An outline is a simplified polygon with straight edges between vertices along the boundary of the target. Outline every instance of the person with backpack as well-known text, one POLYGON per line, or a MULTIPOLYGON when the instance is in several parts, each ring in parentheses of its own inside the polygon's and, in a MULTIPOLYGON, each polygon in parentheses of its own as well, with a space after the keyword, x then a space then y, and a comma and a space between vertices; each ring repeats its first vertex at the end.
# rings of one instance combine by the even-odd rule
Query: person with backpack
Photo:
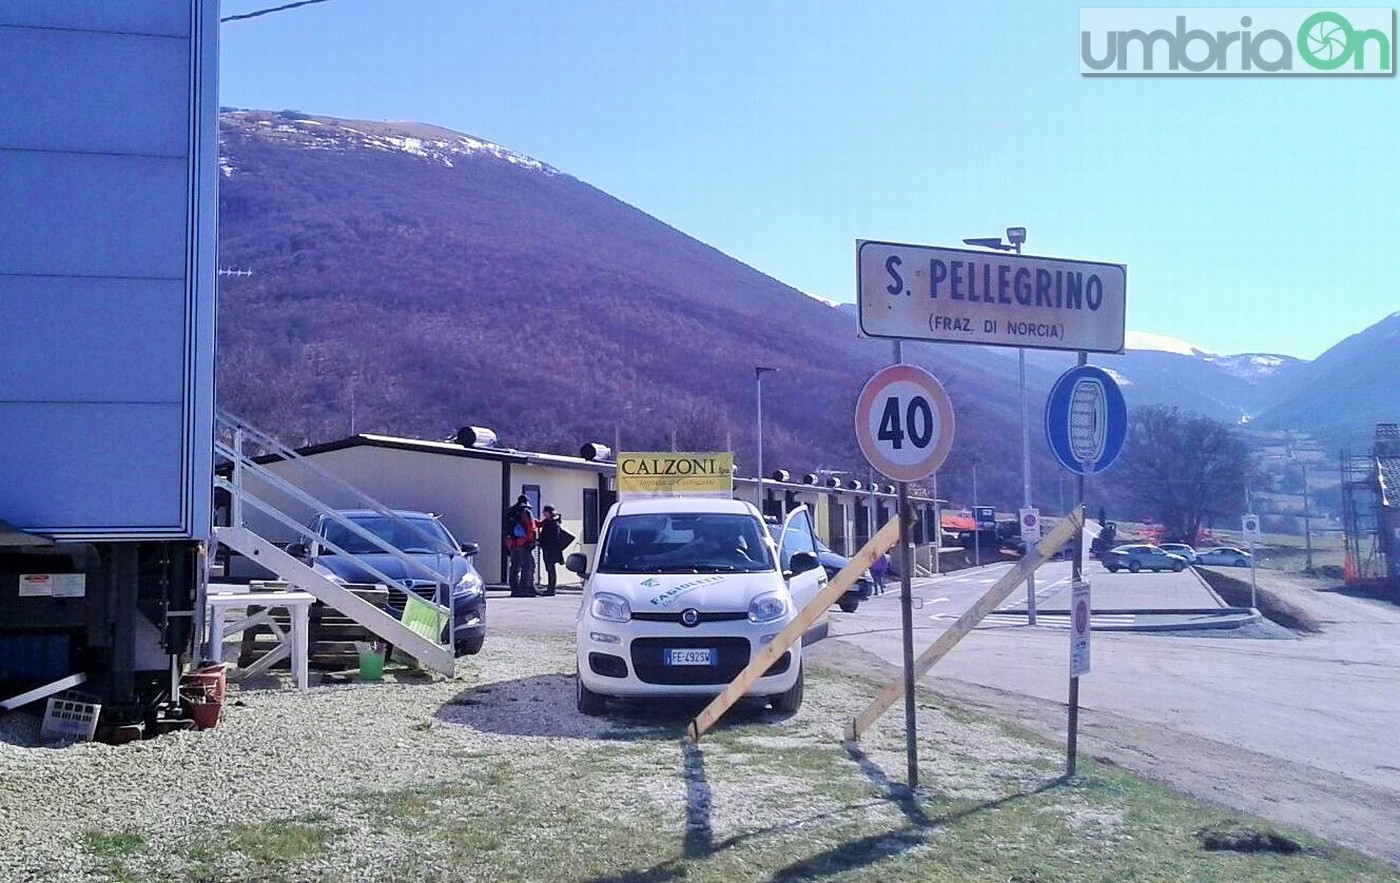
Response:
POLYGON ((503 526, 505 535, 504 542, 508 558, 508 583, 512 597, 531 597, 535 596, 534 550, 537 537, 537 526, 527 497, 522 494, 512 506, 506 510, 503 526))

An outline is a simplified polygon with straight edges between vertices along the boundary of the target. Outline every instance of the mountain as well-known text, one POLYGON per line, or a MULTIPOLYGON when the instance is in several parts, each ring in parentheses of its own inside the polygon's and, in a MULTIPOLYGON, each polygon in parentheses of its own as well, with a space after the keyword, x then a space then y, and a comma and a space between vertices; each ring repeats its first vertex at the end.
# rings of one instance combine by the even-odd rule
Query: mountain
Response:
MULTIPOLYGON (((222 405, 294 444, 327 441, 359 431, 447 439, 462 425, 489 425, 509 447, 571 454, 589 440, 631 448, 734 449, 742 473, 752 474, 755 458, 756 365, 780 369, 763 377, 765 468, 869 474, 854 440, 853 405, 866 378, 891 360, 891 344, 858 338, 853 305, 835 305, 794 289, 551 166, 479 138, 424 124, 343 120, 291 111, 225 111, 221 116, 219 394, 222 405)), ((1125 353, 1092 358, 1119 378, 1130 406, 1163 403, 1243 426, 1369 437, 1374 421, 1400 419, 1400 394, 1390 382, 1391 366, 1400 363, 1400 319, 1394 316, 1310 362, 1265 354, 1224 356, 1161 337, 1134 334, 1125 353)), ((957 425, 953 449, 937 480, 940 495, 967 502, 975 460, 982 497, 1009 507, 1021 498, 1020 407, 1015 349, 908 343, 903 355, 937 374, 953 401, 957 425)), ((1034 487, 1056 487, 1062 474, 1041 444, 1040 408, 1056 377, 1076 362, 1073 352, 1026 351, 1034 487)), ((1108 480, 1090 482, 1091 492, 1112 496, 1108 480)))
MULTIPOLYGON (((853 436, 854 403, 864 380, 890 360, 890 344, 859 339, 841 311, 740 263, 567 174, 488 142, 431 126, 339 120, 294 112, 228 111, 221 115, 220 255, 219 390, 221 405, 297 444, 339 438, 357 430, 442 439, 468 424, 493 427, 508 447, 573 454, 588 440, 634 448, 669 447, 712 449, 732 444, 742 472, 753 474, 757 365, 780 369, 764 377, 764 467, 866 473, 853 436)), ((973 351, 909 347, 910 356, 940 376, 958 409, 958 448, 1013 462, 1013 441, 1002 432, 1015 379, 988 376, 973 351)), ((954 456, 946 472, 955 477, 970 469, 971 454, 954 456)), ((982 472, 988 487, 1019 482, 1019 469, 1002 479, 982 472)))
POLYGON ((1300 371, 1290 375, 1286 390, 1252 422, 1260 427, 1280 430, 1304 428, 1314 435, 1338 445, 1369 441, 1376 423, 1400 421, 1400 385, 1394 381, 1400 362, 1400 311, 1330 348, 1300 371))

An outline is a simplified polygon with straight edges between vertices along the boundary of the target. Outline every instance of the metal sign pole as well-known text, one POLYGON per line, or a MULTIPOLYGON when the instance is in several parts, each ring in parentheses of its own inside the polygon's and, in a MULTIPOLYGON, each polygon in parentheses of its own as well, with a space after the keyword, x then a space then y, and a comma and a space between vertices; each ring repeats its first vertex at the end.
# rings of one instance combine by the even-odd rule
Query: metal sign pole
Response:
MULTIPOLYGON (((1079 702, 1079 677, 1072 674, 1069 680, 1066 777, 1076 776, 1077 766, 1077 738, 1079 702)), ((1075 537, 1072 561, 1072 585, 1083 581, 1083 534, 1082 521, 1086 517, 1085 502, 1085 475, 1081 472, 1077 478, 1076 510, 1080 513, 1081 526, 1075 537)), ((1079 351, 1077 365, 1083 368, 1087 363, 1087 352, 1079 351)))
POLYGON ((909 527, 911 519, 907 483, 899 482, 897 487, 898 503, 901 593, 900 597, 904 676, 906 741, 908 785, 912 789, 918 787, 918 771, 914 655, 913 651, 912 594, 911 580, 912 564, 909 541, 909 527))
POLYGON ((1251 588, 1251 608, 1257 609, 1256 559, 1255 544, 1251 539, 1249 544, 1250 558, 1251 588))
MULTIPOLYGON (((900 595, 903 673, 905 692, 905 710, 907 781, 910 789, 918 787, 917 723, 916 711, 912 607, 912 558, 909 547, 910 514, 907 482, 901 481, 897 485, 897 507, 896 516, 899 520, 899 560, 901 591, 900 595)), ((903 364, 902 341, 895 341, 892 348, 895 364, 903 364)))

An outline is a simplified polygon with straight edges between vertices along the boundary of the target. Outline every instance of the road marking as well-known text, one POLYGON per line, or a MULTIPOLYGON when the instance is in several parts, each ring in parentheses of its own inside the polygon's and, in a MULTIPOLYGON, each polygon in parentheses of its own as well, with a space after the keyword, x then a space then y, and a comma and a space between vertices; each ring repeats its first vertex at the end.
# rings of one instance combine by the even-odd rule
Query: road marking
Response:
MULTIPOLYGON (((1011 625, 1027 625, 1027 616, 1024 610, 1018 612, 1010 611, 997 611, 990 614, 979 624, 984 627, 999 627, 1011 625)), ((1091 627, 1121 626, 1134 624, 1136 617, 1132 614, 1094 614, 1091 618, 1091 627)), ((1059 629, 1069 629, 1071 624, 1069 615, 1038 613, 1037 618, 1037 626, 1059 629)))

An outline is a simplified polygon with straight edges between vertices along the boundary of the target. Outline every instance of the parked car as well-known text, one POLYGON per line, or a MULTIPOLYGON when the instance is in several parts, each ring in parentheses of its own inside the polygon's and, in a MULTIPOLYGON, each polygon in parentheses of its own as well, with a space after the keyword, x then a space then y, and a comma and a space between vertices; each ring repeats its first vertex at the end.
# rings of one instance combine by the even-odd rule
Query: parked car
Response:
MULTIPOLYGON (((836 602, 839 609, 846 613, 855 613, 861 602, 867 600, 874 594, 874 578, 867 568, 853 584, 836 602)), ((834 579, 838 572, 846 567, 849 562, 849 558, 833 551, 819 539, 816 542, 818 558, 827 575, 828 580, 834 579)))
POLYGON ((1178 543, 1162 543, 1158 547, 1170 553, 1180 555, 1185 558, 1188 564, 1193 564, 1197 563, 1197 552, 1191 545, 1178 543))
MULTIPOLYGON (((825 584, 807 508, 799 507, 788 514, 775 543, 758 510, 746 501, 678 497, 620 501, 611 507, 601 527, 597 559, 591 573, 583 553, 569 555, 565 567, 586 577, 576 627, 577 668, 576 701, 579 712, 593 716, 605 712, 607 698, 717 695, 778 635, 825 584)), ((781 713, 796 713, 804 696, 801 640, 786 650, 749 688, 747 695, 765 700, 781 713)), ((823 636, 827 625, 824 618, 807 631, 809 639, 823 636)))
MULTIPOLYGON (((311 524, 312 533, 350 554, 342 555, 325 543, 298 544, 287 551, 305 559, 312 568, 338 583, 383 583, 384 579, 370 571, 371 567, 396 581, 389 588, 388 610, 396 616, 401 616, 407 591, 452 610, 451 639, 456 655, 475 654, 483 649, 486 624, 486 600, 483 582, 472 561, 480 548, 474 543, 460 544, 433 513, 395 509, 390 516, 374 510, 343 510, 330 515, 318 515, 311 524), (410 565, 351 530, 341 520, 351 522, 428 568, 428 573, 410 565)), ((440 639, 445 643, 449 637, 445 632, 440 639)))
POLYGON ((1251 565, 1251 557, 1250 552, 1233 547, 1217 547, 1198 551, 1196 563, 1209 565, 1247 567, 1251 565))
POLYGON ((1187 561, 1183 556, 1168 552, 1157 546, 1146 544, 1130 544, 1116 547, 1103 556, 1104 565, 1111 573, 1123 569, 1136 573, 1144 569, 1159 571, 1169 570, 1179 572, 1185 569, 1187 561))
MULTIPOLYGON (((856 581, 836 602, 839 609, 847 613, 856 613, 861 602, 869 599, 874 593, 874 577, 867 568, 856 581)), ((819 538, 815 540, 817 554, 828 580, 834 579, 837 573, 849 564, 849 558, 833 551, 819 538)), ((768 516, 766 520, 770 534, 776 542, 781 542, 780 531, 781 526, 773 516, 768 516)))

